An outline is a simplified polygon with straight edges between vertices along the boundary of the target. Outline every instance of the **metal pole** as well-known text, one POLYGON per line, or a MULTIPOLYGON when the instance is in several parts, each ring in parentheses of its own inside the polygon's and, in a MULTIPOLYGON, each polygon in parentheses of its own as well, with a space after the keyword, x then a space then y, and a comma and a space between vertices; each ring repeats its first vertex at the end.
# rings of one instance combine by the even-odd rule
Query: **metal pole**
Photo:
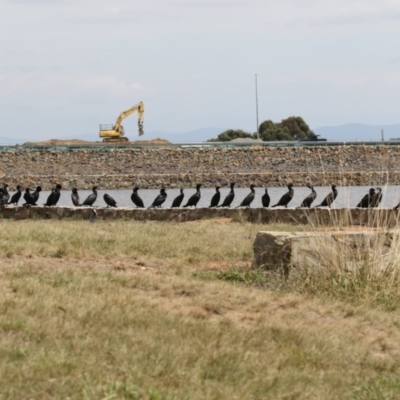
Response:
POLYGON ((257 130, 256 128, 257 135, 257 139, 259 139, 259 125, 258 108, 258 98, 257 81, 257 74, 255 74, 255 86, 256 104, 256 118, 257 130))

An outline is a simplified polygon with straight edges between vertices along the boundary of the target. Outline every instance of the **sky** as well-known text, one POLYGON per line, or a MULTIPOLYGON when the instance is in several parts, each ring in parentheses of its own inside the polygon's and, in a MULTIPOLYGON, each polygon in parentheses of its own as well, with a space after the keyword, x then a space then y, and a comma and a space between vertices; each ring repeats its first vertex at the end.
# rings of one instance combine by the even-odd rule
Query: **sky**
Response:
MULTIPOLYGON (((256 130, 255 78, 257 73, 258 110, 259 122, 270 119, 276 122, 293 115, 301 116, 312 128, 356 122, 375 125, 400 123, 400 0, 145 0, 0 0, 0 100, 1 136, 45 139, 98 132, 98 124, 114 122, 119 113, 141 101, 145 103, 145 131, 183 132, 202 128, 241 129, 251 132, 256 130)), ((124 120, 125 132, 136 134, 136 116, 124 120)))

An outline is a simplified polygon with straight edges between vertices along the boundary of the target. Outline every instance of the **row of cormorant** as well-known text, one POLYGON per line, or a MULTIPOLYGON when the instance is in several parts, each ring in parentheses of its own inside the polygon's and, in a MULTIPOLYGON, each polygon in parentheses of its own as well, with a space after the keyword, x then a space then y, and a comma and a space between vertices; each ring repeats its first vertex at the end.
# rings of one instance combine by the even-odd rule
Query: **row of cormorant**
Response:
MULTIPOLYGON (((357 205, 358 208, 371 208, 378 207, 382 199, 382 188, 370 188, 369 191, 360 201, 357 205)), ((234 182, 230 183, 230 191, 221 204, 220 186, 216 186, 216 191, 211 200, 209 207, 230 207, 235 197, 234 182)), ((10 197, 8 190, 8 186, 6 182, 0 190, 0 206, 5 206, 9 204, 17 205, 22 195, 22 187, 18 184, 17 191, 10 197)), ((81 204, 77 188, 72 189, 71 199, 74 206, 93 206, 97 199, 97 186, 93 186, 92 192, 81 204)), ((39 195, 42 190, 39 185, 32 193, 28 187, 22 196, 25 201, 24 206, 36 206, 39 199, 39 195)), ((289 191, 283 195, 276 204, 270 207, 287 207, 293 198, 294 194, 293 184, 289 183, 287 187, 289 191)), ((55 206, 60 198, 62 186, 57 184, 48 197, 45 206, 55 206)), ((338 194, 336 185, 332 184, 331 191, 317 207, 330 207, 335 200, 338 194)), ((201 184, 196 184, 196 193, 191 196, 183 207, 196 207, 201 197, 201 184)), ((307 186, 312 191, 302 202, 299 208, 310 208, 317 196, 313 186, 307 183, 307 186)), ((160 208, 167 198, 167 193, 164 186, 149 208, 160 208)), ((242 201, 238 207, 249 207, 255 198, 255 184, 250 184, 250 192, 242 201)), ((139 189, 136 185, 131 195, 131 201, 135 204, 137 208, 145 208, 143 201, 138 193, 139 189)), ((180 194, 173 200, 171 208, 176 208, 181 207, 184 197, 184 192, 181 187, 180 194)), ((103 198, 108 207, 117 207, 117 203, 109 194, 104 194, 103 198)), ((262 206, 266 208, 270 206, 270 198, 267 188, 261 198, 262 206)), ((394 209, 399 209, 400 203, 399 203, 394 209)))

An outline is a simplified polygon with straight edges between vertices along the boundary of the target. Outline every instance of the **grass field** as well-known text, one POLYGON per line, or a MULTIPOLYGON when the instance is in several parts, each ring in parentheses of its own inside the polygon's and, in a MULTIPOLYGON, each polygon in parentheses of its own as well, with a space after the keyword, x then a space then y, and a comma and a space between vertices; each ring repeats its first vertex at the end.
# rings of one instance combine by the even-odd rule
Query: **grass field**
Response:
POLYGON ((281 225, 264 226, 220 220, 185 223, 146 223, 122 221, 88 223, 72 221, 2 221, 0 245, 0 399, 322 399, 400 399, 400 299, 397 279, 386 285, 384 280, 363 282, 335 277, 327 281, 299 274, 288 280, 262 270, 251 269, 252 245, 258 230, 298 230, 307 228, 281 225))

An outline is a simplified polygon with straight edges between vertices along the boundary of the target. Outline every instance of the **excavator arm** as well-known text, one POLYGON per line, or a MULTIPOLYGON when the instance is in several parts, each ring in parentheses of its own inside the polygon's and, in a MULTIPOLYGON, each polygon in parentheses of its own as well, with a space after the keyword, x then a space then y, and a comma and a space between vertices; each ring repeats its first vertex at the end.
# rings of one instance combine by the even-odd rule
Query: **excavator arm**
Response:
POLYGON ((118 117, 115 124, 113 129, 118 132, 120 132, 121 126, 122 121, 136 111, 138 112, 138 126, 139 136, 144 135, 143 126, 144 104, 145 103, 141 102, 136 105, 121 113, 118 117))

